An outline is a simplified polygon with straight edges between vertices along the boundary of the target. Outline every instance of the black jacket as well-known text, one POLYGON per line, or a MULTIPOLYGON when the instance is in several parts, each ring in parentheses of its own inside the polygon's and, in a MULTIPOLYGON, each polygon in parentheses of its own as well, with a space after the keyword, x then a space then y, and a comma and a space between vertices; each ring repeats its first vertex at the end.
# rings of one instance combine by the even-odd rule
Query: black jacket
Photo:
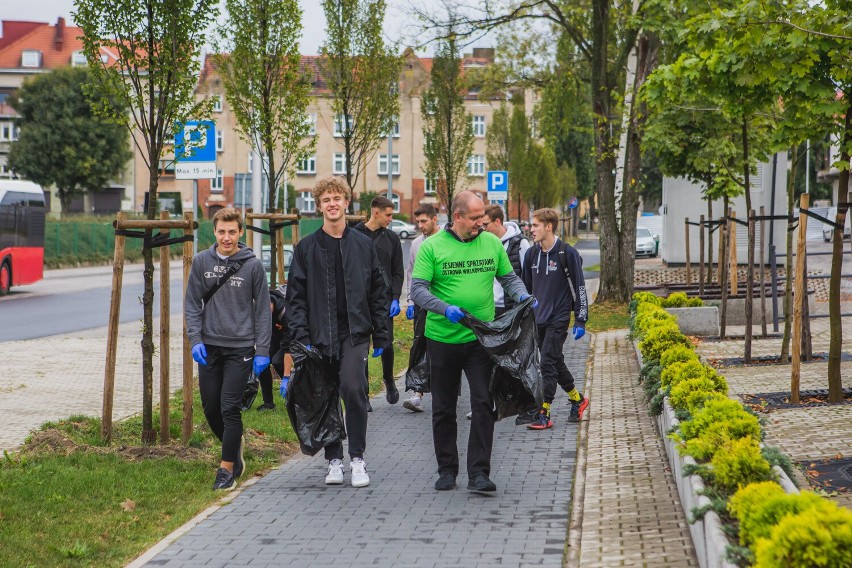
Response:
MULTIPOLYGON (((291 337, 301 344, 314 346, 324 355, 333 357, 339 354, 339 338, 336 314, 336 284, 330 277, 335 267, 329 265, 325 250, 320 246, 315 232, 302 239, 295 247, 288 277, 287 304, 285 318, 291 337)), ((374 347, 386 347, 388 336, 387 327, 389 298, 385 278, 374 247, 370 239, 359 232, 351 230, 347 227, 344 231, 341 247, 350 338, 353 344, 369 340, 372 334, 374 347)))
POLYGON ((374 232, 370 231, 364 222, 360 222, 354 228, 372 239, 386 277, 391 291, 391 299, 399 300, 401 295, 404 276, 404 264, 401 243, 398 235, 389 229, 381 228, 374 232))

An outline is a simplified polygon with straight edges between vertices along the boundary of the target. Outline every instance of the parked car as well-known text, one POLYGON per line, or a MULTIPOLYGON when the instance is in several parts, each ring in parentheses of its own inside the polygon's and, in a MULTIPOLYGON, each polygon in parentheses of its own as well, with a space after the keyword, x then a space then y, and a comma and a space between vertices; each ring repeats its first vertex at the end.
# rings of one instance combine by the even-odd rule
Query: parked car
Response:
MULTIPOLYGON (((847 212, 847 214, 843 234, 843 238, 849 238, 852 233, 852 212, 847 212)), ((825 242, 831 242, 833 238, 833 227, 823 223, 822 234, 825 242)), ((835 220, 837 213, 837 207, 831 207, 826 217, 831 220, 835 220)))
POLYGON ((659 244, 649 230, 644 228, 636 228, 636 238, 635 253, 637 257, 639 256, 646 255, 653 258, 657 256, 659 244))
POLYGON ((418 230, 416 226, 411 224, 406 223, 400 220, 392 220, 389 228, 394 232, 402 239, 405 239, 416 236, 418 230))
MULTIPOLYGON (((284 271, 285 279, 288 277, 293 255, 294 248, 292 244, 283 244, 284 271)), ((270 245, 263 245, 261 251, 261 260, 269 282, 270 280, 269 276, 271 268, 271 249, 270 245)))

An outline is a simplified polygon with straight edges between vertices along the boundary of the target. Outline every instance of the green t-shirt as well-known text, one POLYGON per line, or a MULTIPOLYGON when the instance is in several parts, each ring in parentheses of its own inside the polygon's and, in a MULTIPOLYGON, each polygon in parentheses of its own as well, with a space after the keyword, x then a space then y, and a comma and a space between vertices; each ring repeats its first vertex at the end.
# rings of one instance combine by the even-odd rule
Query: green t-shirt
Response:
MULTIPOLYGON (((441 231, 423 242, 416 257, 412 278, 430 281, 430 292, 441 300, 461 308, 483 321, 494 320, 495 308, 493 290, 493 282, 496 276, 503 276, 512 272, 512 266, 499 238, 488 232, 484 232, 470 242, 462 242, 447 231, 441 231)), ((426 337, 444 343, 459 344, 476 340, 474 333, 463 325, 450 322, 444 315, 428 312, 425 333, 426 337)))

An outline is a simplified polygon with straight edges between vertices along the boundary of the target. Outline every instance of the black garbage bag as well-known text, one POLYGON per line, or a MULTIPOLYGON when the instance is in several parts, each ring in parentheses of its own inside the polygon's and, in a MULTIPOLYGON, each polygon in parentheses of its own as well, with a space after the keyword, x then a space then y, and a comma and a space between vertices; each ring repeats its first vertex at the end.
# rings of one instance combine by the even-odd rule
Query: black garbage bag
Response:
POLYGON ((294 430, 299 438, 301 450, 306 455, 314 455, 326 446, 346 438, 343 412, 339 395, 339 379, 329 380, 326 375, 322 357, 318 350, 313 347, 309 350, 299 342, 293 340, 291 347, 294 363, 294 367, 287 390, 287 411, 294 430))
POLYGON ((430 365, 427 350, 427 341, 425 335, 425 330, 427 310, 419 310, 414 322, 414 335, 409 355, 409 361, 408 368, 405 379, 406 391, 413 391, 423 393, 430 392, 430 365))
POLYGON ((251 408, 257 396, 259 388, 259 377, 252 370, 245 387, 241 403, 241 411, 247 411, 251 408))
POLYGON ((535 298, 528 298, 492 322, 484 322, 467 313, 461 322, 472 330, 495 364, 495 368, 491 378, 490 389, 495 405, 498 420, 515 415, 530 408, 540 408, 543 402, 543 387, 540 369, 540 354, 538 349, 536 324, 532 306, 535 298))

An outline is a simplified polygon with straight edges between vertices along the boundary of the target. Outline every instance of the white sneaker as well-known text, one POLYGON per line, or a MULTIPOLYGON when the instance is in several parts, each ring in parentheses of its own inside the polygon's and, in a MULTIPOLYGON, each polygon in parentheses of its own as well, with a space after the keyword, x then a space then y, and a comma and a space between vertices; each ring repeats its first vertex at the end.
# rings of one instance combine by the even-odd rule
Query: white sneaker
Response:
POLYGON ((422 395, 419 393, 415 393, 408 399, 403 403, 403 407, 413 412, 423 412, 422 403, 422 395))
POLYGON ((472 418, 472 410, 470 413, 469 411, 466 415, 467 420, 471 420, 472 418))
POLYGON ((338 459, 329 460, 328 467, 328 473, 325 479, 325 483, 329 485, 343 484, 344 474, 342 460, 338 459))
POLYGON ((351 483, 353 487, 358 488, 368 486, 370 481, 366 470, 366 465, 362 458, 355 458, 350 462, 351 476, 351 483))

